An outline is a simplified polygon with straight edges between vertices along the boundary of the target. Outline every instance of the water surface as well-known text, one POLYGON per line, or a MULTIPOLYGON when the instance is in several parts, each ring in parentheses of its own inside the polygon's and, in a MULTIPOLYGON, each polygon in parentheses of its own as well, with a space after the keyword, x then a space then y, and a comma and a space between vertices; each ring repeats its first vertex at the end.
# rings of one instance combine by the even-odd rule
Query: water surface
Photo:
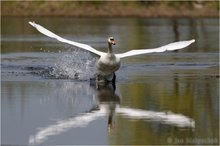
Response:
POLYGON ((219 24, 218 19, 159 19, 113 18, 109 19, 56 17, 2 17, 1 52, 1 87, 2 143, 7 145, 48 144, 54 145, 59 144, 65 145, 82 144, 174 144, 219 144, 219 35, 219 24), (116 73, 117 77, 116 86, 98 86, 89 80, 96 74, 95 68, 96 56, 66 44, 60 43, 39 33, 29 25, 27 21, 35 21, 52 31, 68 39, 91 45, 101 51, 106 51, 107 45, 106 40, 108 36, 114 36, 117 44, 114 48, 115 53, 119 53, 131 50, 157 47, 174 41, 196 39, 196 43, 178 52, 170 52, 149 54, 123 59, 121 68, 116 73))

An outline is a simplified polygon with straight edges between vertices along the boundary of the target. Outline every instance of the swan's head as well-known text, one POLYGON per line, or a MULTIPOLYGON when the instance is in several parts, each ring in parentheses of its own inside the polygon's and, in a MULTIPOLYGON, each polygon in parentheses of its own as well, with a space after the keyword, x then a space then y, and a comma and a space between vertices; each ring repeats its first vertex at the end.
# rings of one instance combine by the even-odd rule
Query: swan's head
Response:
POLYGON ((116 43, 113 37, 109 37, 108 39, 108 43, 112 45, 116 45, 116 43))

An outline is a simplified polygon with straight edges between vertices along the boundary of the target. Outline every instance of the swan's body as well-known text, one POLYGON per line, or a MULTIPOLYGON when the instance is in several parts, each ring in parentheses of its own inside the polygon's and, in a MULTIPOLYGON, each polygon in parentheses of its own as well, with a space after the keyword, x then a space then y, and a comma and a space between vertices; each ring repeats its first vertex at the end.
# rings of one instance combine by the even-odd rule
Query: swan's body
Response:
POLYGON ((57 35, 50 31, 39 25, 34 22, 29 22, 29 24, 36 28, 38 31, 47 36, 50 37, 54 38, 61 42, 67 43, 72 45, 83 49, 91 52, 101 57, 99 59, 97 62, 96 66, 98 71, 98 75, 102 77, 100 78, 106 80, 110 81, 113 80, 115 76, 114 72, 118 70, 120 67, 120 59, 123 58, 136 55, 151 53, 156 52, 160 52, 178 50, 184 48, 188 46, 196 40, 192 39, 194 40, 184 41, 182 41, 171 43, 167 45, 156 48, 151 49, 147 49, 133 50, 123 53, 119 54, 114 54, 112 49, 112 45, 115 45, 115 41, 113 37, 109 37, 108 42, 109 47, 107 53, 102 52, 95 49, 88 45, 72 41, 65 39, 57 35))
MULTIPOLYGON (((108 47, 108 52, 104 54, 101 55, 96 65, 98 71, 98 75, 105 79, 109 80, 110 81, 115 77, 114 72, 118 70, 120 67, 120 57, 116 56, 113 52, 112 48, 113 47, 111 46, 116 44, 114 39, 113 37, 109 37, 108 41, 109 49, 108 47)), ((98 80, 103 80, 99 78, 98 80)))
POLYGON ((114 55, 115 54, 110 54, 108 53, 106 54, 101 56, 96 65, 98 70, 101 75, 106 76, 107 76, 113 73, 119 69, 120 67, 120 58, 114 55))

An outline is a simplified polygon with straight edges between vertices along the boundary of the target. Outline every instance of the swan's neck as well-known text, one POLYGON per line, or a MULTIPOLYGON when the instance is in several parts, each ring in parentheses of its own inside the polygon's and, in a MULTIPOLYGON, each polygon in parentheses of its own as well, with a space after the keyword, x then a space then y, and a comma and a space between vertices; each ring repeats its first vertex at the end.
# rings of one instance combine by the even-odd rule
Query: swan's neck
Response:
POLYGON ((108 53, 113 53, 112 46, 112 44, 108 43, 109 48, 108 49, 108 53))

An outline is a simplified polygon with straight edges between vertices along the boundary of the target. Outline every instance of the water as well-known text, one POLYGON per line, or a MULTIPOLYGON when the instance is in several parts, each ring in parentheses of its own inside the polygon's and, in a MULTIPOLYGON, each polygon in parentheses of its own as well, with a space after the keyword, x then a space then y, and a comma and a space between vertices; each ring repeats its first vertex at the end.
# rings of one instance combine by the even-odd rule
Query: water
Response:
POLYGON ((214 144, 219 144, 219 35, 219 24, 218 19, 157 19, 113 18, 109 19, 56 17, 2 17, 1 52, 1 127, 1 143, 8 145, 45 145, 101 144, 111 145, 116 144, 214 144), (29 25, 27 21, 35 21, 52 31, 68 39, 91 45, 101 51, 106 51, 107 46, 106 38, 113 35, 117 44, 114 48, 115 53, 121 53, 129 50, 156 47, 175 41, 182 40, 196 39, 196 43, 185 49, 175 52, 155 53, 123 59, 121 68, 116 73, 116 86, 98 86, 89 80, 96 74, 95 65, 97 56, 66 44, 60 43, 39 33, 29 25))

